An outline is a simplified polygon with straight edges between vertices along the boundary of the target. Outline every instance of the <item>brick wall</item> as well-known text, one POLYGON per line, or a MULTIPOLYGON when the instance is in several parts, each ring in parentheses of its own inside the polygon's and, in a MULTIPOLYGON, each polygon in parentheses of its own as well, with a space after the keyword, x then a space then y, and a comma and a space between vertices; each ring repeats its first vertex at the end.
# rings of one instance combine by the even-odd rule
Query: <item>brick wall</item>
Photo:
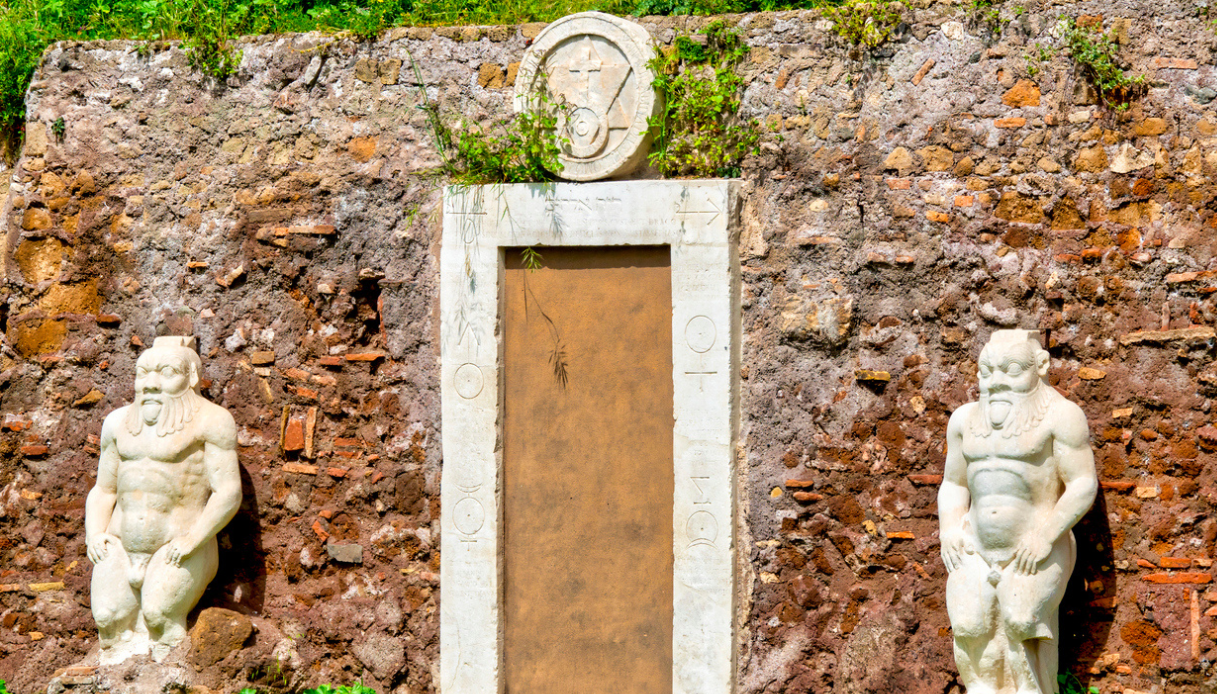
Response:
MULTIPOLYGON (((1063 666, 1103 691, 1211 691, 1217 647, 1217 594, 1210 584, 1217 531, 1217 430, 1209 420, 1217 373, 1213 363, 1217 144, 1213 32, 1188 6, 1120 1, 1032 4, 997 36, 959 6, 920 2, 895 40, 872 55, 844 46, 812 12, 732 16, 751 44, 744 106, 770 133, 743 168, 747 187, 741 243, 744 341, 740 501, 743 585, 739 679, 741 692, 957 692, 936 532, 935 501, 947 416, 975 395, 975 356, 992 329, 1038 326, 1049 335, 1053 384, 1087 411, 1103 491, 1077 531, 1081 556, 1063 609, 1063 666), (1058 47, 1042 62, 1034 46, 1055 47, 1052 27, 1060 13, 1086 16, 1115 32, 1133 69, 1149 75, 1149 92, 1124 113, 1106 110, 1058 47)), ((49 50, 31 88, 25 150, 7 185, 0 372, 0 677, 21 692, 33 691, 94 644, 82 523, 104 413, 131 400, 135 356, 160 332, 197 334, 208 380, 205 393, 237 417, 246 500, 222 542, 223 568, 202 603, 244 612, 258 629, 248 645, 199 675, 222 691, 248 681, 270 689, 279 663, 299 685, 363 676, 385 692, 433 692, 438 652, 438 484, 442 469, 437 358, 438 157, 421 103, 423 92, 445 112, 479 120, 509 111, 514 65, 539 26, 395 30, 370 44, 309 35, 248 39, 240 73, 225 85, 209 84, 172 45, 142 55, 127 43, 59 45, 49 50)), ((643 19, 661 43, 704 19, 643 19)))

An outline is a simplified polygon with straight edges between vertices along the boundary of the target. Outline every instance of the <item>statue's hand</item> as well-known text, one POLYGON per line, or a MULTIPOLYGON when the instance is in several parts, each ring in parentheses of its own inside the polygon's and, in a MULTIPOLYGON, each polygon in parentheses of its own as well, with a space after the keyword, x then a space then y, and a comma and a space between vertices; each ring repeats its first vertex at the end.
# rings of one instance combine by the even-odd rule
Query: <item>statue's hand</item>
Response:
POLYGON ((1039 564, 1045 560, 1052 551, 1052 544, 1040 533, 1030 532, 1021 539, 1015 550, 1013 561, 1016 572, 1024 575, 1037 573, 1039 564))
POLYGON ((976 551, 964 532, 956 530, 944 532, 940 534, 941 553, 948 572, 953 572, 962 566, 963 554, 971 554, 976 551))
POLYGON ((120 544, 120 540, 114 535, 107 533, 100 533, 87 540, 87 555, 91 562, 96 565, 107 558, 111 544, 120 544))
POLYGON ((185 537, 179 537, 168 543, 165 557, 167 562, 174 566, 180 566, 182 561, 193 553, 198 548, 195 544, 185 537))

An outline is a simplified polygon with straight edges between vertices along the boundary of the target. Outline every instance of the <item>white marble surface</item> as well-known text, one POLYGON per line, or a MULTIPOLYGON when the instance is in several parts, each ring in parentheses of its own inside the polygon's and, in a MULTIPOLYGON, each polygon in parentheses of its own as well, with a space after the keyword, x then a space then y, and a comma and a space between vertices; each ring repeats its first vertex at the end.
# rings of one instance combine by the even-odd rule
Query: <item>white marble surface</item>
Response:
POLYGON ((501 691, 500 552, 500 405, 501 359, 499 299, 503 246, 671 245, 672 265, 675 492, 673 502, 674 545, 673 690, 676 694, 728 694, 733 690, 734 618, 734 452, 738 414, 738 274, 734 220, 738 218, 738 184, 730 181, 636 181, 615 183, 451 187, 445 190, 441 282, 442 399, 444 462, 442 505, 441 691, 445 694, 482 694, 501 691))
POLYGON ((1058 691, 1059 607, 1078 555, 1072 529, 1092 505, 1098 486, 1086 417, 1081 409, 1047 384, 1049 357, 1033 331, 1001 330, 994 333, 978 359, 980 401, 961 406, 950 418, 944 480, 938 496, 942 555, 948 571, 947 605, 954 636, 955 655, 961 678, 970 694, 1050 694, 1058 691))
POLYGON ((237 426, 228 411, 203 399, 199 393, 202 366, 192 338, 160 337, 136 361, 135 402, 110 413, 103 422, 98 478, 86 501, 86 539, 88 556, 94 563, 90 604, 100 632, 102 664, 113 664, 149 651, 158 662, 187 637, 186 618, 216 574, 218 563, 217 533, 233 518, 243 498, 236 449, 237 426))
POLYGON ((585 12, 568 16, 551 23, 536 37, 523 56, 516 78, 514 106, 517 112, 536 105, 535 94, 544 85, 551 100, 568 106, 567 115, 560 119, 557 135, 567 141, 560 156, 564 169, 558 174, 566 180, 589 181, 625 175, 645 161, 650 139, 645 133, 648 119, 658 112, 659 102, 652 86, 653 76, 647 64, 655 54, 654 42, 644 28, 629 20, 597 12, 585 12))

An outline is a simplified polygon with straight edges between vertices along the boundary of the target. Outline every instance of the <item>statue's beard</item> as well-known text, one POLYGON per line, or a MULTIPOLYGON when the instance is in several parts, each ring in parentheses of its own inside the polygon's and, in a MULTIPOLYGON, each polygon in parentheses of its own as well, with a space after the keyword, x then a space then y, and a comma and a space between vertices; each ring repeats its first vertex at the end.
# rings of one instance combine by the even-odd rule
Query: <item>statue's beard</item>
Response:
POLYGON ((1027 394, 1006 391, 993 394, 981 394, 981 406, 987 413, 987 418, 991 426, 995 429, 1001 429, 1009 418, 1012 411, 1024 405, 1027 394))
POLYGON ((193 420, 200 408, 202 398, 191 389, 180 395, 171 395, 163 393, 136 393, 136 400, 130 408, 126 421, 129 432, 133 435, 138 435, 144 426, 154 427, 155 434, 159 437, 180 431, 193 420))
POLYGON ((982 392, 979 399, 979 404, 972 419, 972 428, 974 435, 987 436, 998 430, 1003 438, 1010 438, 1037 427, 1047 412, 1051 396, 1050 387, 1041 384, 1028 393, 1021 393, 1005 390, 992 393, 982 392))

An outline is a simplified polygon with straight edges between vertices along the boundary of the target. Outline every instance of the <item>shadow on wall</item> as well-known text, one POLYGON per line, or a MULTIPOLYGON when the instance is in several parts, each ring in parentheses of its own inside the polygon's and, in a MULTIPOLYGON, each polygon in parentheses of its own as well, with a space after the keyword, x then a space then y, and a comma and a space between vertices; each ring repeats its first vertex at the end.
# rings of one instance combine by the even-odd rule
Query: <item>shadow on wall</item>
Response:
POLYGON ((262 615, 265 601, 266 556, 263 546, 257 489, 246 467, 242 464, 240 468, 243 492, 242 504, 235 517, 219 535, 220 551, 220 565, 216 577, 211 583, 196 609, 195 614, 208 607, 221 607, 249 615, 262 615))
POLYGON ((1060 672, 1074 672, 1085 687, 1094 676, 1089 671, 1107 649, 1109 635, 1113 625, 1118 600, 1111 531, 1104 490, 1100 490, 1091 509, 1074 528, 1078 549, 1077 564, 1062 602, 1061 615, 1061 655, 1060 672))

